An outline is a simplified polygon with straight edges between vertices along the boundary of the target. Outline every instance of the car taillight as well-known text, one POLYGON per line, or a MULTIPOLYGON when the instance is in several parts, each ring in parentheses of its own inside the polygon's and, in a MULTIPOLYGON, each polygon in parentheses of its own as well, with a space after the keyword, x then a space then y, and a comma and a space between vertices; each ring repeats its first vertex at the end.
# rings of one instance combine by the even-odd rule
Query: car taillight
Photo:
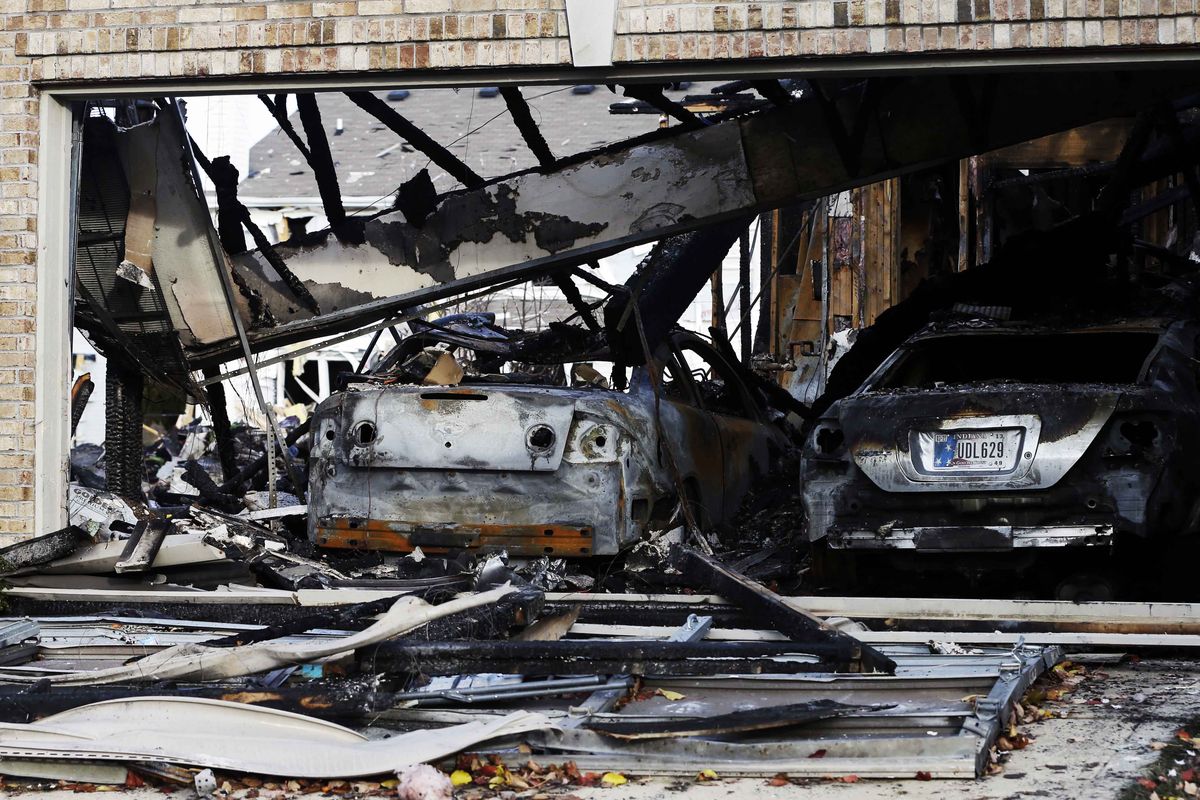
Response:
POLYGON ((1155 420, 1143 417, 1127 416, 1117 416, 1110 421, 1106 436, 1104 453, 1105 457, 1119 457, 1143 455, 1154 452, 1159 445, 1162 435, 1159 425, 1155 420))
POLYGON ((845 440, 844 433, 836 423, 823 422, 812 433, 812 446, 815 453, 818 457, 829 458, 839 458, 844 455, 845 447, 845 440))

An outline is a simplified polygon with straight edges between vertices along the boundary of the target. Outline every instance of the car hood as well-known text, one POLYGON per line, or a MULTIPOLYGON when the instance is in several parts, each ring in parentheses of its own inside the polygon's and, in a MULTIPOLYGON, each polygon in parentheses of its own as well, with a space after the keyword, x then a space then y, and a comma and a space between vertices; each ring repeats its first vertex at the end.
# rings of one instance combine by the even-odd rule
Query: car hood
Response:
POLYGON ((1125 387, 1086 385, 1048 386, 1001 385, 995 386, 865 393, 842 399, 820 424, 840 426, 846 451, 866 476, 884 491, 899 492, 1024 490, 1052 487, 1077 463, 1111 417, 1125 387), (938 443, 979 436, 1003 441, 1000 458, 992 468, 970 469, 931 463, 931 453, 938 443))

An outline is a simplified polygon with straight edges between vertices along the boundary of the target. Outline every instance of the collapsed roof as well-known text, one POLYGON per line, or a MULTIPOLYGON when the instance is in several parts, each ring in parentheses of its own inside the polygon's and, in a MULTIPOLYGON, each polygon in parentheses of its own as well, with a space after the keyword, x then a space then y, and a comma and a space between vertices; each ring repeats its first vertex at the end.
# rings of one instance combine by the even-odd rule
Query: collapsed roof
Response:
MULTIPOLYGON (((115 140, 128 187, 139 187, 138 203, 103 208, 103 222, 124 244, 123 268, 146 297, 159 296, 144 313, 178 333, 181 348, 166 371, 185 384, 187 371, 240 358, 239 324, 252 351, 360 328, 465 292, 571 270, 586 280, 582 264, 640 243, 747 218, 755 213, 1014 143, 1179 97, 1194 88, 1195 79, 1184 72, 1093 73, 1043 75, 997 74, 974 84, 943 75, 838 82, 756 83, 763 100, 702 121, 654 87, 628 86, 625 92, 679 120, 679 125, 555 161, 519 90, 501 92, 539 166, 498 178, 484 178, 375 94, 354 91, 346 97, 465 186, 439 195, 428 175, 422 172, 399 188, 394 208, 365 218, 346 214, 328 131, 315 95, 299 95, 299 112, 285 118, 283 97, 266 98, 316 178, 331 228, 272 245, 250 219, 226 160, 206 158, 189 145, 176 104, 162 100, 151 121, 97 133, 108 121, 93 119, 85 130, 81 187, 95 180, 97 160, 110 157, 115 140), (221 208, 219 245, 198 188, 196 161, 215 179, 221 208), (153 231, 142 243, 132 242, 128 231, 146 232, 153 231), (257 248, 248 251, 243 226, 257 248)), ((150 356, 113 312, 112 293, 81 291, 91 331, 162 373, 162 359, 150 356)), ((663 251, 654 269, 704 274, 664 292, 662 296, 698 291, 708 273, 663 251)), ((107 261, 76 259, 83 286, 111 284, 116 250, 107 261)))

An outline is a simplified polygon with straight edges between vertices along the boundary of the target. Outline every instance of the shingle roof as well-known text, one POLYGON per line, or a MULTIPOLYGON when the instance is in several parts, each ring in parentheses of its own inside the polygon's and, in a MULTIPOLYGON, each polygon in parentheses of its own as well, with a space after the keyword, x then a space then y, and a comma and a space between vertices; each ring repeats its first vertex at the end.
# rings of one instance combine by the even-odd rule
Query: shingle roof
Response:
MULTIPOLYGON (((475 89, 413 89, 406 99, 388 103, 486 179, 535 166, 536 162, 511 119, 502 96, 481 97, 475 89), (482 125, 486 126, 469 136, 463 136, 482 125)), ((428 167, 439 193, 456 188, 458 184, 390 130, 340 93, 323 93, 318 100, 345 197, 384 198, 423 167, 428 167), (343 132, 335 133, 340 119, 343 132)), ((659 125, 656 114, 609 114, 609 104, 624 99, 600 85, 590 94, 574 94, 569 87, 528 87, 522 90, 554 156, 561 157, 650 132, 659 125)), ((242 198, 282 198, 315 197, 319 193, 310 168, 285 134, 278 128, 251 147, 250 172, 239 187, 242 198)), ((289 121, 304 136, 297 113, 293 113, 289 121)))

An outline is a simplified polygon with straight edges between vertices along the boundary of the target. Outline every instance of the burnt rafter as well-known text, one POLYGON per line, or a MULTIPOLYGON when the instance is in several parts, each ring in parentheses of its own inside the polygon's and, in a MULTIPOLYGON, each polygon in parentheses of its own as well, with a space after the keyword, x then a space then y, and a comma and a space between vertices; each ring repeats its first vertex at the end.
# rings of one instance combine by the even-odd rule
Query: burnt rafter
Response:
POLYGON ((500 87, 500 92, 505 101, 513 120, 530 150, 537 159, 541 166, 550 166, 555 163, 555 159, 546 141, 532 115, 530 107, 521 92, 519 87, 513 86, 500 87))
POLYGON ((977 97, 974 89, 975 81, 964 76, 953 76, 949 80, 960 113, 967 128, 969 139, 978 151, 986 151, 992 111, 995 104, 997 82, 994 76, 984 76, 978 80, 981 89, 977 97))
POLYGON ((666 97, 661 86, 646 84, 628 84, 623 86, 625 96, 648 103, 663 113, 675 119, 687 127, 694 128, 703 127, 706 123, 694 113, 682 105, 666 97))
POLYGON ((259 94, 259 99, 271 113, 283 132, 287 135, 303 156, 307 162, 311 162, 311 155, 308 147, 291 124, 286 111, 286 94, 277 94, 273 101, 267 94, 259 94))
POLYGON ((310 152, 309 165, 313 170, 324 209, 331 228, 336 232, 346 221, 346 214, 342 200, 334 162, 316 98, 313 93, 299 93, 296 95, 300 119, 307 139, 310 152))
POLYGON ((836 100, 817 81, 809 80, 813 97, 824 119, 830 136, 848 175, 857 177, 861 172, 863 150, 870 122, 875 115, 886 92, 886 87, 882 79, 871 79, 863 80, 859 86, 859 97, 852 126, 847 129, 836 100))
POLYGON ((235 223, 249 231, 256 247, 300 302, 314 313, 320 314, 320 306, 303 282, 287 265, 266 236, 253 220, 249 210, 237 196, 238 170, 229 163, 227 157, 220 157, 211 161, 199 149, 194 140, 190 140, 193 157, 215 186, 218 205, 219 236, 223 248, 232 255, 245 250, 244 237, 240 235, 240 230, 234 231, 235 223))
POLYGON ((778 80, 762 80, 760 81, 753 81, 751 84, 755 91, 763 97, 778 106, 784 106, 790 104, 793 99, 791 95, 778 80))
POLYGON ((587 304, 577 286, 569 274, 558 272, 552 276, 555 286, 563 293, 564 297, 587 327, 594 332, 600 332, 602 328, 592 311, 592 307, 587 304))
POLYGON ((394 110, 385 102, 370 92, 362 91, 346 92, 348 98, 365 111, 430 158, 436 165, 468 188, 477 188, 485 184, 485 180, 444 147, 426 134, 417 126, 394 110))

